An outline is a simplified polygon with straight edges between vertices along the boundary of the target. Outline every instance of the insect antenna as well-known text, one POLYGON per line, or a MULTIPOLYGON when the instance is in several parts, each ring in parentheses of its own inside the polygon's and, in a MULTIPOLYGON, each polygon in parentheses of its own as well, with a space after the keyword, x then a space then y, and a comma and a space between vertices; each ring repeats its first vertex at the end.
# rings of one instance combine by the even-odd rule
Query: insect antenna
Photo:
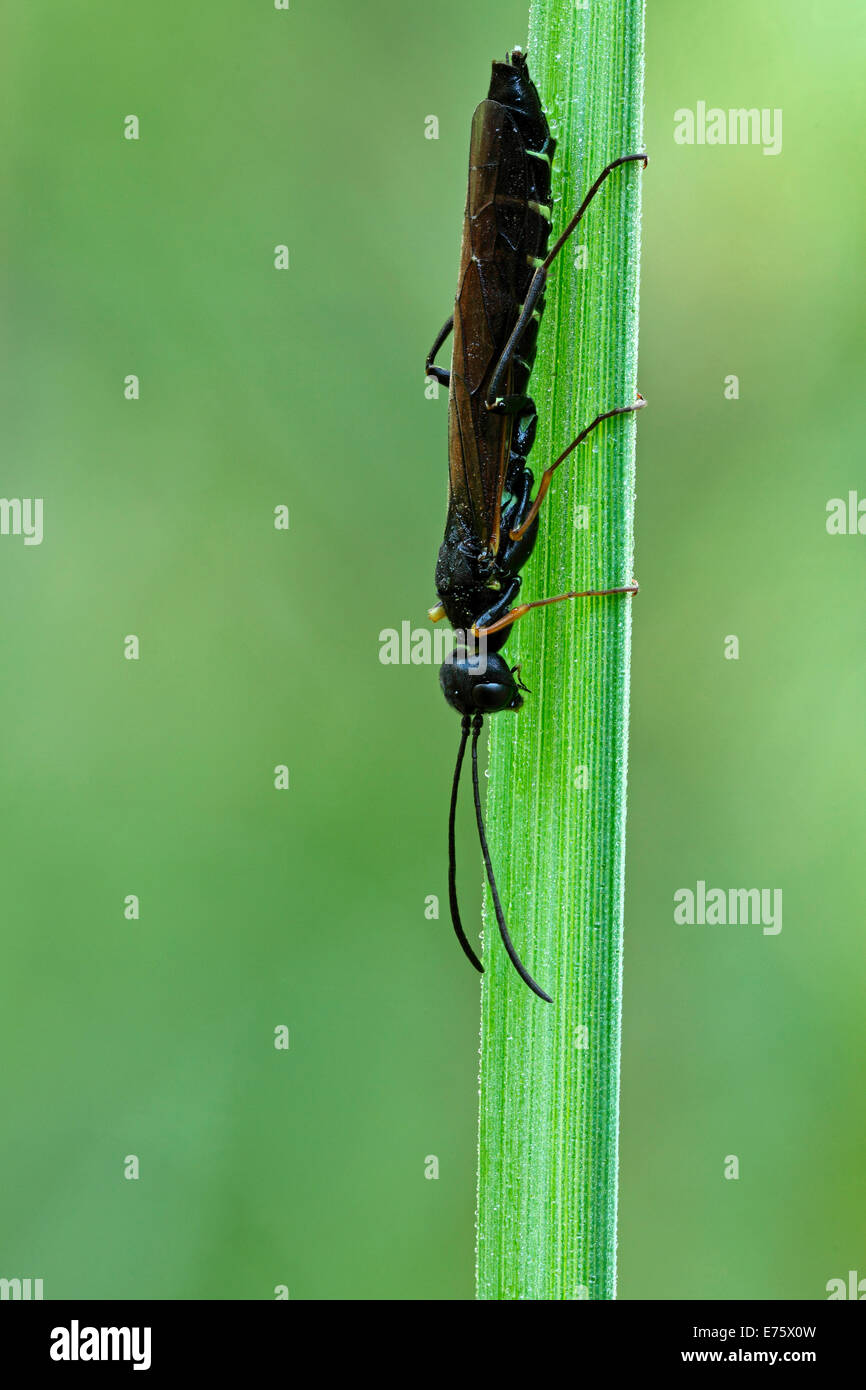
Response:
POLYGON ((466 937, 460 917, 456 887, 456 858, 455 835, 456 810, 460 777, 470 725, 470 716, 464 715, 462 721, 462 732, 453 779, 450 807, 448 835, 449 863, 449 899, 452 923, 458 940, 465 955, 471 963, 480 973, 484 973, 484 968, 466 937))
POLYGON ((483 715, 477 714, 473 720, 472 763, 474 799, 479 838, 501 938, 511 961, 519 975, 536 995, 547 1002, 552 1002, 551 997, 541 989, 523 965, 513 945, 505 920, 495 879, 486 836, 481 805, 478 774, 477 751, 478 740, 483 723, 483 715))

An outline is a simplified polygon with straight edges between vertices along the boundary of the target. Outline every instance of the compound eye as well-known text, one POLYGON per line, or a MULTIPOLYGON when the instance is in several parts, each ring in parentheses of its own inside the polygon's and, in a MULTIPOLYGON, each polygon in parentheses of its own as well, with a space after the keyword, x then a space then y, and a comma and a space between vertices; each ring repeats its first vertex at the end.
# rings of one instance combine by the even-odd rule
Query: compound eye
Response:
POLYGON ((508 708, 514 696, 513 688, 500 683, 482 683, 474 686, 473 695, 474 703, 481 712, 496 712, 508 708))

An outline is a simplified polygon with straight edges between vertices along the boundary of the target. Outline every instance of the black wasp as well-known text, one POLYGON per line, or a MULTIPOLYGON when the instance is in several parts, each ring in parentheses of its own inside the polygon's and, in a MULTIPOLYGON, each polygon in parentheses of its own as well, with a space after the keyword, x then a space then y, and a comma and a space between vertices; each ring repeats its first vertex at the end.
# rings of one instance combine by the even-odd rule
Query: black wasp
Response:
POLYGON ((479 837, 501 938, 521 979, 541 998, 551 1002, 520 961, 507 929, 489 854, 479 792, 477 745, 485 714, 522 706, 520 672, 499 654, 513 623, 533 608, 571 598, 635 593, 636 585, 555 596, 513 606, 521 585, 520 573, 536 541, 539 509, 555 470, 601 421, 642 407, 644 399, 600 413, 544 472, 533 500, 533 475, 526 463, 536 432, 537 412, 528 392, 549 267, 574 231, 605 178, 620 165, 648 159, 643 153, 621 156, 602 170, 561 235, 548 252, 551 223, 551 163, 555 147, 524 53, 517 48, 502 62, 494 61, 488 97, 475 109, 471 134, 468 188, 455 310, 438 335, 426 361, 426 374, 449 388, 449 501, 445 532, 434 576, 439 602, 429 613, 433 622, 445 616, 460 635, 458 645, 439 671, 444 698, 462 715, 462 731, 452 788, 449 822, 449 896, 453 926, 465 954, 478 971, 484 971, 462 928, 456 893, 455 820, 459 778, 471 728, 474 802, 479 837), (433 365, 435 356, 453 330, 451 370, 433 365))

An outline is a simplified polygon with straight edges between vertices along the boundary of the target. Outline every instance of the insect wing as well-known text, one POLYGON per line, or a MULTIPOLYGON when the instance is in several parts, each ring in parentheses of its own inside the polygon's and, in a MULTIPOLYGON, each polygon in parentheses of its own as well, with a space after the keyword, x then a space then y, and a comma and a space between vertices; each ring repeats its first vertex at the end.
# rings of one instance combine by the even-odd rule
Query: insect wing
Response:
POLYGON ((485 400, 492 373, 517 317, 522 297, 531 274, 526 255, 529 209, 532 184, 524 142, 508 109, 489 99, 479 105, 473 117, 468 191, 455 313, 449 413, 449 463, 452 506, 481 545, 497 549, 500 509, 510 444, 512 419, 487 410, 485 400))

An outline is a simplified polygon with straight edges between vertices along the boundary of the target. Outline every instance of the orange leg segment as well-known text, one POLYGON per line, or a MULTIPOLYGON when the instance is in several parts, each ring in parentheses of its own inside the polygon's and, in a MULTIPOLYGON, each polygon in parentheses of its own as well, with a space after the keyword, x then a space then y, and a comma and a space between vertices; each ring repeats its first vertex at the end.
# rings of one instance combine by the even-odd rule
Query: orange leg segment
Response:
POLYGON ((509 532, 510 539, 517 540, 523 536, 535 520, 543 500, 549 488, 553 474, 560 465, 588 436, 601 422, 619 415, 636 411, 646 405, 646 400, 638 392, 638 398, 634 404, 613 409, 598 415, 544 472, 540 481, 538 492, 528 513, 519 528, 509 532))
POLYGON ((510 625, 533 609, 570 599, 596 597, 623 594, 637 594, 639 586, 634 582, 632 585, 603 590, 575 591, 519 605, 492 624, 482 629, 472 629, 472 635, 478 637, 486 637, 510 625))

